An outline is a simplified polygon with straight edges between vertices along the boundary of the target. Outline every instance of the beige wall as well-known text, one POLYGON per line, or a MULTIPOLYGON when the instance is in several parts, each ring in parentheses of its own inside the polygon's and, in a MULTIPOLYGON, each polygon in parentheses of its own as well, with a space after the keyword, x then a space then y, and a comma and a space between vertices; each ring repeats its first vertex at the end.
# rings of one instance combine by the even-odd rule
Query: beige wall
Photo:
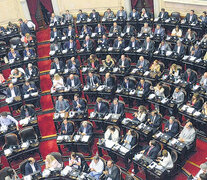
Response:
POLYGON ((124 0, 57 0, 60 12, 61 13, 65 12, 66 9, 70 10, 71 14, 73 14, 75 17, 77 14, 79 9, 82 9, 84 13, 85 12, 90 13, 92 9, 96 9, 102 16, 106 9, 110 7, 114 12, 115 14, 120 8, 120 6, 124 6, 124 0))
POLYGON ((7 25, 10 20, 12 22, 15 23, 17 22, 19 18, 21 18, 25 19, 25 17, 23 11, 21 7, 20 0, 0 0, 0 25, 4 25, 3 26, 7 25))

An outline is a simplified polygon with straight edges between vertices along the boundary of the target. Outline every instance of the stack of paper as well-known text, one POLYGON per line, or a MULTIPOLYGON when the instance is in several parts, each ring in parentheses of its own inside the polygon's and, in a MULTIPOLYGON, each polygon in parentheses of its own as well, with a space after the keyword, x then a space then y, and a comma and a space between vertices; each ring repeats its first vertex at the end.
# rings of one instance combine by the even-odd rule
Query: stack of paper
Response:
POLYGON ((187 109, 187 113, 193 114, 192 113, 195 109, 192 107, 188 107, 187 109))
POLYGON ((81 141, 84 142, 88 142, 88 141, 90 137, 89 135, 85 135, 83 136, 81 141))
POLYGON ((155 98, 156 95, 154 94, 150 94, 148 98, 149 99, 151 100, 155 98))
POLYGON ((126 148, 122 146, 121 145, 120 152, 123 152, 121 153, 125 154, 130 150, 126 148))
POLYGON ((105 142, 105 146, 110 149, 116 144, 114 142, 110 140, 106 140, 105 142))
POLYGON ((151 72, 147 71, 144 73, 144 76, 148 76, 150 73, 151 72))

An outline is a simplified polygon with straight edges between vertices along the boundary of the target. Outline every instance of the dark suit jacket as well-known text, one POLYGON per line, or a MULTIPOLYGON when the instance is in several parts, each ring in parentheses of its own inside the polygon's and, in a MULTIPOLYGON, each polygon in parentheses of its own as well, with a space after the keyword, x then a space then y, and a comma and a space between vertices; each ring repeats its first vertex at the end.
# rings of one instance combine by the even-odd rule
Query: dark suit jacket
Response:
POLYGON ((25 70, 26 76, 36 77, 38 75, 38 71, 36 67, 32 67, 32 74, 30 76, 29 71, 29 69, 27 67, 25 70))
MULTIPOLYGON (((26 162, 25 169, 25 176, 33 173, 32 167, 31 166, 29 162, 27 164, 26 162)), ((40 171, 41 173, 41 167, 36 161, 34 164, 36 171, 40 171)))
MULTIPOLYGON (((57 30, 57 36, 56 37, 61 37, 61 33, 60 30, 57 30)), ((55 35, 54 31, 51 31, 51 38, 55 38, 55 35)))
POLYGON ((106 85, 107 87, 111 87, 115 86, 114 81, 115 80, 111 77, 110 76, 107 80, 107 82, 105 78, 104 85, 106 85))
POLYGON ((71 49, 75 51, 76 51, 77 47, 76 48, 76 43, 74 40, 71 47, 70 45, 70 41, 68 41, 64 43, 63 48, 63 49, 67 49, 67 50, 71 49))
POLYGON ((189 23, 196 23, 197 21, 197 15, 195 14, 193 14, 191 22, 190 19, 190 14, 188 12, 185 18, 186 22, 189 23))
MULTIPOLYGON (((68 36, 69 30, 70 29, 66 28, 63 30, 63 33, 67 36, 68 36)), ((71 36, 74 37, 75 37, 76 34, 74 29, 72 28, 71 32, 71 36)))
MULTIPOLYGON (((135 89, 135 85, 133 81, 132 80, 128 80, 128 89, 135 89)), ((123 81, 122 86, 123 88, 127 88, 127 83, 126 85, 125 81, 123 81)))
MULTIPOLYGON (((88 45, 88 49, 90 49, 90 51, 93 47, 93 41, 91 40, 89 40, 88 45)), ((83 44, 86 44, 86 40, 84 40, 82 46, 83 48, 87 48, 83 46, 85 45, 83 44)))
MULTIPOLYGON (((155 42, 151 41, 150 40, 149 45, 148 51, 152 52, 154 49, 154 43, 155 42)), ((145 40, 142 47, 145 51, 147 47, 147 42, 145 40)))
MULTIPOLYGON (((27 108, 29 115, 29 116, 33 117, 36 113, 34 109, 30 107, 27 107, 27 108)), ((26 116, 25 112, 27 112, 23 109, 22 108, 21 113, 20 115, 23 120, 26 116)))
MULTIPOLYGON (((78 69, 80 69, 80 63, 78 59, 75 59, 75 63, 76 63, 75 67, 78 69)), ((69 60, 67 65, 69 70, 70 69, 72 68, 72 62, 73 61, 69 60)))
MULTIPOLYGON (((19 88, 20 87, 14 86, 14 87, 14 91, 16 96, 21 96, 21 94, 19 88)), ((11 96, 11 92, 10 88, 7 88, 6 92, 7 96, 7 98, 11 97, 12 95, 11 96)))
MULTIPOLYGON (((117 112, 117 114, 123 114, 124 112, 124 105, 120 103, 118 103, 117 112)), ((115 106, 112 102, 110 109, 110 113, 115 113, 115 106)))
POLYGON ((56 51, 56 47, 57 45, 57 50, 61 50, 60 51, 62 50, 61 43, 59 42, 57 43, 51 43, 50 46, 50 51, 56 51))
POLYGON ((160 32, 157 28, 155 28, 154 35, 159 35, 163 37, 165 34, 165 30, 162 28, 160 28, 160 32), (159 32, 158 33, 158 31, 159 31, 159 32))
MULTIPOLYGON (((126 59, 125 58, 124 65, 126 69, 129 69, 130 67, 130 61, 126 59)), ((119 58, 118 66, 121 66, 122 64, 122 60, 120 59, 119 58)))
POLYGON ((109 109, 108 111, 108 108, 104 102, 101 102, 100 109, 98 107, 98 103, 95 104, 95 112, 104 113, 108 113, 109 109))
POLYGON ((202 18, 203 20, 203 16, 201 14, 200 18, 202 21, 201 20, 202 24, 207 24, 207 17, 206 15, 203 21, 202 18))
MULTIPOLYGON (((185 54, 185 49, 183 45, 181 45, 180 52, 179 51, 178 55, 181 56, 185 54)), ((176 44, 173 51, 177 53, 178 46, 176 44)))
MULTIPOLYGON (((190 83, 195 84, 197 80, 197 77, 195 73, 193 72, 192 71, 190 75, 189 82, 192 82, 190 83)), ((188 80, 188 75, 186 71, 183 75, 183 80, 186 81, 188 80)))
POLYGON ((68 122, 67 125, 67 132, 64 124, 63 122, 61 125, 61 134, 64 135, 62 134, 67 135, 72 135, 74 131, 74 128, 72 123, 68 122), (66 133, 63 133, 63 131, 66 131, 66 133))
MULTIPOLYGON (((149 69, 149 65, 148 61, 144 60, 144 63, 142 68, 140 69, 143 69, 145 71, 149 69)), ((141 64, 141 61, 139 59, 136 65, 137 69, 141 64)))
MULTIPOLYGON (((143 95, 148 95, 148 94, 150 90, 150 84, 146 82, 144 82, 144 83, 143 87, 144 85, 143 90, 143 95)), ((138 84, 138 87, 142 88, 140 87, 142 87, 140 81, 138 84)))
POLYGON ((193 56, 197 58, 197 59, 201 58, 202 54, 202 53, 201 49, 198 49, 195 51, 194 47, 192 50, 194 50, 195 52, 193 56))
POLYGON ((87 20, 85 19, 87 19, 87 15, 84 13, 80 14, 77 14, 77 21, 87 20))
POLYGON ((151 126, 152 128, 157 128, 160 127, 161 124, 161 118, 160 115, 155 115, 156 117, 155 117, 155 120, 154 117, 152 115, 149 116, 149 118, 151 122, 154 122, 151 124, 148 125, 151 126), (154 119, 154 120, 153 119, 154 119))
MULTIPOLYGON (((106 175, 106 180, 109 176, 112 180, 119 180, 120 178, 120 171, 117 166, 113 165, 111 170, 111 174, 106 175)), ((109 169, 110 168, 106 167, 106 171, 109 171, 109 169)))
MULTIPOLYGON (((105 34, 106 31, 104 27, 103 26, 99 27, 101 28, 101 34, 105 34)), ((98 33, 100 32, 98 31, 99 29, 97 25, 95 28, 95 31, 93 32, 98 33)))
MULTIPOLYGON (((168 12, 164 12, 164 14, 162 18, 164 19, 168 19, 169 17, 169 16, 168 12)), ((160 12, 158 17, 160 17, 161 19, 162 12, 160 12)))
POLYGON ((195 104, 193 106, 197 111, 201 109, 202 105, 202 100, 197 100, 195 104))
POLYGON ((23 92, 24 96, 26 94, 37 92, 37 88, 34 83, 31 82, 30 85, 31 88, 35 88, 33 89, 35 90, 27 91, 29 88, 30 87, 25 84, 23 86, 23 92))
MULTIPOLYGON (((8 59, 14 59, 14 57, 12 53, 10 51, 8 54, 8 59)), ((18 51, 15 51, 16 55, 16 58, 21 58, 21 57, 18 51)))
MULTIPOLYGON (((136 137, 133 136, 130 143, 131 147, 133 147, 136 143, 137 142, 136 137)), ((125 139, 126 141, 127 135, 125 135, 123 141, 124 141, 125 139)), ((124 143, 125 142, 123 142, 123 143, 124 143)))
MULTIPOLYGON (((97 59, 95 62, 94 60, 94 65, 96 69, 98 68, 100 63, 99 62, 97 59)), ((88 63, 88 67, 92 68, 92 64, 89 59, 88 63)))
MULTIPOLYGON (((150 13, 146 11, 147 17, 147 19, 151 19, 151 13, 150 13)), ((142 15, 142 12, 140 15, 141 18, 145 18, 146 20, 145 16, 142 15)))
MULTIPOLYGON (((140 44, 138 40, 135 40, 135 49, 139 49, 140 48, 140 44)), ((129 41, 129 45, 128 45, 131 49, 132 47, 132 41, 129 41)))
POLYGON ((135 15, 135 17, 133 17, 133 12, 130 12, 129 16, 131 20, 132 18, 139 19, 140 18, 139 14, 136 10, 135 15))
MULTIPOLYGON (((129 35, 131 36, 135 34, 135 27, 131 25, 130 24, 129 35)), ((127 24, 124 28, 123 33, 126 33, 127 28, 127 24)))
MULTIPOLYGON (((95 84, 100 84, 100 82, 99 78, 95 75, 93 75, 93 80, 95 84)), ((88 75, 86 80, 87 84, 87 85, 91 85, 90 78, 88 75)))
MULTIPOLYGON (((152 160, 156 160, 158 154, 160 149, 158 147, 154 146, 148 154, 148 158, 149 156, 152 160)), ((147 155, 147 153, 150 148, 150 146, 149 146, 145 149, 144 154, 145 155, 147 155)))
MULTIPOLYGON (((124 49, 125 47, 125 41, 123 39, 122 42, 119 46, 119 49, 124 49)), ((115 39, 113 46, 113 48, 118 48, 118 39, 115 39)))
MULTIPOLYGON (((81 83, 79 78, 76 76, 74 76, 74 82, 75 86, 80 86, 81 83)), ((70 78, 67 78, 67 86, 72 86, 72 83, 70 78)))
MULTIPOLYGON (((84 101, 85 100, 79 99, 79 104, 81 105, 80 110, 83 111, 86 109, 86 105, 84 101)), ((77 106, 77 102, 73 100, 73 110, 76 111, 78 110, 77 106)))
MULTIPOLYGON (((92 135, 92 127, 89 123, 86 128, 86 135, 92 135)), ((78 131, 79 133, 83 133, 84 128, 83 125, 81 125, 78 131)))
MULTIPOLYGON (((62 61, 59 61, 60 71, 63 72, 64 70, 64 66, 62 61)), ((56 71, 58 71, 57 66, 55 62, 54 61, 51 65, 51 69, 56 69, 56 71)))
MULTIPOLYGON (((164 132, 167 134, 171 136, 172 137, 174 137, 179 131, 179 126, 178 122, 174 122, 172 125, 171 130, 167 131, 169 132, 164 132)), ((168 128, 169 130, 169 126, 170 124, 168 120, 167 123, 165 125, 164 129, 168 128)))
POLYGON ((29 34, 31 33, 29 28, 26 23, 25 24, 24 22, 20 24, 20 29, 21 33, 25 36, 26 33, 30 33, 29 34))
MULTIPOLYGON (((29 49, 30 56, 34 56, 35 54, 33 50, 34 49, 29 49)), ((26 56, 27 58, 27 53, 26 48, 23 53, 25 58, 26 56)))
MULTIPOLYGON (((121 34, 121 26, 117 25, 116 29, 117 27, 117 33, 120 34, 121 34)), ((111 26, 110 31, 108 32, 113 33, 114 33, 113 30, 114 30, 114 26, 111 26)))
POLYGON ((91 28, 87 26, 87 32, 88 33, 84 32, 84 27, 82 28, 81 33, 81 34, 86 35, 91 35, 92 33, 91 28))
MULTIPOLYGON (((95 18, 98 22, 100 20, 100 16, 98 12, 95 12, 95 18)), ((91 12, 89 16, 90 19, 94 19, 93 13, 91 12)))
POLYGON ((100 42, 99 41, 98 46, 101 46, 107 48, 109 46, 109 42, 108 39, 106 39, 103 41, 103 38, 99 39, 103 42, 100 42))
MULTIPOLYGON (((194 42, 196 38, 195 33, 192 33, 192 37, 190 41, 193 42, 194 42)), ((189 39, 188 38, 189 33, 187 32, 185 36, 185 39, 189 39)))
POLYGON ((58 112, 62 110, 69 111, 70 107, 70 106, 67 100, 63 99, 62 103, 59 101, 60 100, 56 100, 55 107, 56 112, 58 112), (62 108, 59 106, 62 104, 62 108))

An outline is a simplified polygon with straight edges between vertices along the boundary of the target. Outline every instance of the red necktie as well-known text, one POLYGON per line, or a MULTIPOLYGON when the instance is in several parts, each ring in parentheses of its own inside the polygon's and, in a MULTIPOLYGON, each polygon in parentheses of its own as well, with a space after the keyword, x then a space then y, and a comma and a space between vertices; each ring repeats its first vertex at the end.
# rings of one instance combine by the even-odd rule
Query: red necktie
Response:
POLYGON ((150 147, 147 153, 146 154, 147 157, 153 147, 150 147))
POLYGON ((187 83, 188 81, 189 83, 190 77, 190 75, 188 75, 187 83))
POLYGON ((92 62, 92 68, 95 68, 94 62, 92 62))

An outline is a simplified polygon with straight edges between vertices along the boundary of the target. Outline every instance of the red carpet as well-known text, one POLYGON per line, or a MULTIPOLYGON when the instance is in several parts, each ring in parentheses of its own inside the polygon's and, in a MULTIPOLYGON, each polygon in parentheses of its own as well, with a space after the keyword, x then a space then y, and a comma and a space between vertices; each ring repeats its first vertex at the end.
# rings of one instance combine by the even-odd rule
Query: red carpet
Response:
POLYGON ((2 70, 3 75, 5 79, 9 79, 8 78, 11 72, 11 69, 4 69, 6 70, 2 70))
POLYGON ((44 110, 53 109, 53 105, 51 97, 51 95, 44 95, 46 96, 41 96, 41 97, 40 101, 41 105, 43 112, 44 110))
POLYGON ((42 92, 50 90, 52 86, 52 82, 49 74, 45 74, 47 75, 41 75, 40 78, 40 85, 42 92))
POLYGON ((39 58, 48 57, 49 56, 50 48, 50 44, 42 44, 44 45, 39 45, 37 49, 38 56, 39 58))
POLYGON ((38 67, 40 72, 45 71, 46 71, 50 70, 51 64, 51 60, 46 60, 42 61, 39 61, 38 63, 38 67))
POLYGON ((48 41, 50 38, 50 28, 46 28, 48 29, 42 30, 36 33, 37 40, 38 44, 39 42, 48 41))
POLYGON ((9 112, 10 112, 9 107, 8 106, 4 106, 0 108, 0 113, 2 112, 6 112, 4 111, 9 112))

